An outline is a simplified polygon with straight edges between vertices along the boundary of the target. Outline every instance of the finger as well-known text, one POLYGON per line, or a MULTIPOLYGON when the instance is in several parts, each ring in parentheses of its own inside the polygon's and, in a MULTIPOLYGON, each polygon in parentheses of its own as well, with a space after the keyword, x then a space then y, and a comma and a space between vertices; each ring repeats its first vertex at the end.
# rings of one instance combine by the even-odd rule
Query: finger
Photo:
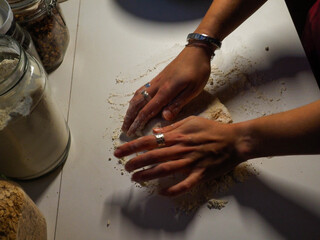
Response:
POLYGON ((183 193, 189 190, 193 187, 198 184, 203 177, 205 169, 203 168, 194 168, 196 169, 192 170, 190 174, 187 178, 175 185, 165 189, 162 189, 159 193, 162 195, 171 196, 175 196, 183 193))
POLYGON ((135 153, 147 150, 153 149, 158 147, 157 143, 154 136, 152 135, 148 135, 150 136, 145 136, 134 140, 124 144, 120 146, 115 150, 114 155, 119 158, 130 155, 134 153, 135 153))
POLYGON ((167 176, 172 174, 186 167, 191 164, 193 160, 191 159, 179 159, 181 160, 168 161, 170 162, 163 163, 151 168, 137 172, 132 175, 132 180, 138 182, 142 182, 151 180, 167 176))
MULTIPOLYGON (((143 86, 136 91, 133 97, 130 101, 129 107, 126 113, 122 127, 122 131, 127 132, 129 129, 132 123, 138 114, 139 112, 147 103, 146 99, 145 99, 141 93, 142 91, 146 89, 146 88, 147 87, 143 86)), ((148 88, 148 93, 150 96, 150 97, 156 94, 156 90, 157 91, 155 87, 150 87, 148 88)))
POLYGON ((190 88, 186 89, 179 95, 166 107, 164 109, 162 112, 162 115, 164 119, 170 121, 174 119, 179 113, 185 105, 191 101, 196 95, 194 92, 194 89, 188 89, 190 88))
POLYGON ((131 125, 127 133, 129 136, 135 133, 138 129, 142 129, 147 122, 161 111, 161 109, 171 101, 173 97, 172 95, 176 95, 177 88, 173 93, 171 89, 167 89, 167 91, 163 90, 162 91, 158 91, 156 95, 151 99, 151 101, 146 104, 140 111, 134 121, 131 125))
MULTIPOLYGON (((151 150, 159 147, 155 136, 154 135, 150 135, 148 136, 144 136, 124 144, 120 146, 115 150, 114 155, 119 158, 130 155, 134 153, 140 152, 142 151, 151 150)), ((195 147, 190 145, 189 142, 190 142, 189 138, 184 136, 180 136, 176 133, 172 132, 174 133, 168 133, 164 135, 164 139, 165 145, 166 148, 177 144, 185 144, 184 149, 185 152, 189 151, 194 151, 195 147)))
POLYGON ((153 131, 155 133, 167 133, 173 130, 178 128, 183 125, 187 120, 188 122, 188 118, 186 118, 182 120, 175 123, 162 128, 154 128, 153 131))
POLYGON ((125 165, 125 169, 130 172, 135 170, 141 168, 148 166, 165 162, 169 160, 174 160, 179 159, 184 155, 189 153, 193 151, 193 148, 189 147, 173 146, 175 147, 170 147, 166 148, 156 149, 137 156, 126 163, 128 164, 125 165))

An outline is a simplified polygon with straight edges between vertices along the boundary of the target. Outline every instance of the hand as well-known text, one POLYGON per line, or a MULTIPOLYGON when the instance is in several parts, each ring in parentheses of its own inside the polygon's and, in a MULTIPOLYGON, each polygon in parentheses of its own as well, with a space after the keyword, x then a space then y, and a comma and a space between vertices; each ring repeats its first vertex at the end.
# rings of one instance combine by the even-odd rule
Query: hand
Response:
POLYGON ((150 150, 131 159, 125 166, 126 170, 130 172, 137 170, 133 175, 132 180, 142 182, 171 175, 177 172, 183 171, 188 173, 187 177, 179 183, 161 191, 162 195, 177 195, 188 190, 208 176, 216 178, 226 173, 231 170, 237 165, 247 159, 247 154, 250 150, 250 141, 243 137, 235 126, 237 124, 224 124, 203 118, 192 116, 167 127, 154 129, 154 133, 163 133, 165 140, 165 147, 159 149, 154 135, 142 137, 127 143, 116 149, 115 156, 120 158, 131 154, 148 150, 150 150), (138 169, 153 165, 153 167, 143 170, 138 169))
POLYGON ((130 136, 134 134, 137 130, 141 130, 149 120, 158 114, 162 109, 162 115, 164 119, 171 120, 175 118, 182 108, 202 91, 208 80, 210 73, 210 57, 205 49, 197 47, 186 47, 171 63, 150 82, 150 87, 147 88, 144 86, 137 90, 132 98, 123 123, 122 130, 130 136), (150 97, 150 101, 146 100, 141 93, 143 90, 147 91, 150 97))

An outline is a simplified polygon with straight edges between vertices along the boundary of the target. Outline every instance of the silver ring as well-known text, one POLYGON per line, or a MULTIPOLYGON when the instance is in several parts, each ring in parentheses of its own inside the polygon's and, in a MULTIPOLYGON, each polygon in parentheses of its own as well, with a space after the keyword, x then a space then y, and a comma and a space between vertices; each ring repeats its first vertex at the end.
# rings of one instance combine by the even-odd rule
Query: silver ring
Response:
POLYGON ((154 135, 156 139, 156 141, 158 145, 159 149, 160 147, 164 147, 165 145, 165 141, 164 134, 160 133, 161 134, 156 134, 154 135))
POLYGON ((151 98, 149 94, 146 90, 143 90, 141 93, 146 101, 150 101, 151 98))

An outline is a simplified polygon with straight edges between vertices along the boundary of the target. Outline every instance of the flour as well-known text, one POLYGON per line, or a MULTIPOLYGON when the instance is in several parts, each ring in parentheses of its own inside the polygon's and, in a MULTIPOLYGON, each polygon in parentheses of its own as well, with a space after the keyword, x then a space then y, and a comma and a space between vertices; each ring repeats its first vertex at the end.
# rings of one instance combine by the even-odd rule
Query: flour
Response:
MULTIPOLYGON (((42 175, 53 169, 62 162, 66 158, 69 145, 69 130, 63 117, 62 117, 53 100, 46 82, 46 76, 43 70, 34 59, 29 58, 29 67, 15 86, 8 91, 0 96, 0 150, 1 154, 0 163, 0 173, 8 177, 23 179, 28 179, 37 177, 42 175)), ((0 75, 9 77, 0 83, 13 82, 16 80, 16 76, 11 76, 8 69, 15 71, 14 64, 18 64, 18 68, 24 69, 19 61, 15 60, 2 60, 0 69, 4 71, 0 75)))
MULTIPOLYGON (((252 75, 254 68, 254 64, 250 60, 240 56, 235 57, 234 65, 227 69, 213 63, 210 77, 204 91, 196 98, 184 107, 182 111, 174 122, 181 120, 191 115, 199 116, 224 123, 232 123, 231 115, 226 107, 220 101, 216 96, 221 96, 222 102, 227 101, 227 97, 239 94, 244 94, 245 91, 253 94, 256 100, 271 102, 271 98, 267 98, 259 89, 259 85, 264 81, 263 77, 259 75, 252 75)), ((129 105, 128 102, 135 92, 130 92, 130 88, 127 89, 122 86, 126 83, 138 88, 148 82, 162 70, 176 54, 171 52, 174 49, 179 50, 178 45, 163 56, 153 57, 159 62, 155 63, 153 59, 136 67, 127 73, 120 73, 115 80, 115 89, 113 89, 106 101, 111 111, 109 118, 118 123, 106 136, 111 136, 112 144, 110 152, 113 152, 116 147, 132 139, 127 138, 120 130, 125 111, 129 105)), ((221 209, 227 205, 228 201, 224 199, 218 199, 219 194, 228 192, 234 185, 246 181, 249 177, 257 174, 255 168, 250 164, 245 162, 237 167, 227 174, 217 179, 213 179, 209 181, 203 182, 186 193, 173 199, 176 205, 177 211, 188 212, 192 212, 206 204, 209 209, 221 209)), ((167 184, 171 186, 174 181, 179 182, 178 176, 172 176, 167 178, 135 185, 146 190, 149 194, 153 194, 167 184)), ((158 115, 147 124, 144 129, 139 132, 138 136, 151 135, 153 127, 163 127, 173 123, 164 120, 158 115)), ((117 160, 118 165, 113 168, 120 170, 120 174, 123 175, 123 168, 127 161, 133 156, 129 156, 117 160)), ((244 106, 240 106, 240 110, 246 108, 249 114, 257 109, 255 101, 244 106)), ((285 92, 285 86, 282 86, 282 92, 285 92)))
MULTIPOLYGON (((32 98, 29 96, 21 96, 21 99, 14 104, 7 107, 1 108, 2 103, 1 105, 0 103, 0 131, 3 130, 14 115, 20 115, 25 116, 29 114, 31 105, 32 105, 32 98)), ((0 81, 3 79, 7 78, 17 66, 19 59, 15 58, 13 59, 4 59, 4 60, 0 62, 0 81)))
POLYGON ((30 113, 30 109, 32 105, 33 101, 31 97, 29 96, 27 96, 23 98, 22 97, 21 101, 17 102, 17 104, 13 106, 8 107, 4 109, 0 109, 0 131, 4 129, 12 118, 12 116, 20 115, 22 116, 26 116, 30 113))
POLYGON ((13 59, 5 59, 0 62, 0 78, 1 80, 9 76, 15 68, 17 65, 19 61, 19 59, 15 58, 13 59))

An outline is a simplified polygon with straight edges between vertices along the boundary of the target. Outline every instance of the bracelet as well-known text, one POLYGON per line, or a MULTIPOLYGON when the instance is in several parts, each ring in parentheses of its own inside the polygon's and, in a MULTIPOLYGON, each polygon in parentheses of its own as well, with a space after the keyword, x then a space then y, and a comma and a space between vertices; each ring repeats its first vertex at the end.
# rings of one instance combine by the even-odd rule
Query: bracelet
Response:
POLYGON ((191 40, 184 46, 189 47, 197 47, 202 48, 206 51, 210 58, 212 60, 215 55, 214 53, 214 49, 212 45, 206 42, 195 40, 191 40))
POLYGON ((194 33, 190 33, 189 35, 188 33, 187 39, 188 43, 190 40, 195 40, 200 41, 207 42, 216 47, 219 49, 220 49, 222 44, 220 40, 207 36, 209 35, 204 34, 194 33))

